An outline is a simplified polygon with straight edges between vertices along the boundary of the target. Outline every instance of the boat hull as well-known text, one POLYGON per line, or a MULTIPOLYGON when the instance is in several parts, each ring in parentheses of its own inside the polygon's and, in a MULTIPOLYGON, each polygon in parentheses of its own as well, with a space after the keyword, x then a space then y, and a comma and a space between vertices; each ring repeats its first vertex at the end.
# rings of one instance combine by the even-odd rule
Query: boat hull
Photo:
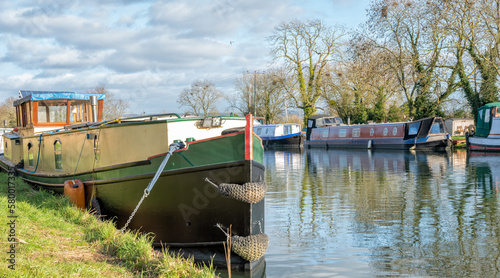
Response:
POLYGON ((500 152, 500 138, 489 138, 470 136, 466 136, 466 144, 469 150, 472 151, 479 151, 496 152, 500 152))
MULTIPOLYGON (((82 170, 77 172, 31 171, 11 162, 4 156, 0 156, 0 167, 6 170, 15 167, 17 175, 27 182, 58 193, 64 193, 64 181, 77 179, 83 181, 85 187, 86 203, 97 200, 103 216, 114 221, 119 229, 123 227, 138 204, 163 161, 168 157, 168 161, 149 194, 142 203, 126 228, 152 234, 154 245, 166 247, 173 250, 189 248, 196 261, 210 262, 215 255, 214 263, 225 264, 223 245, 227 238, 222 230, 231 227, 231 236, 247 237, 264 233, 264 204, 265 185, 260 192, 262 197, 253 201, 246 201, 219 189, 224 184, 242 186, 249 183, 260 184, 264 183, 263 148, 260 138, 250 132, 241 132, 186 143, 185 147, 174 152, 169 156, 165 152, 141 160, 82 170)), ((232 268, 250 270, 264 258, 245 259, 232 251, 231 256, 232 268)), ((60 133, 43 135, 44 142, 52 142, 52 137, 63 138, 60 133)), ((82 159, 81 164, 91 163, 82 159)), ((251 195, 256 192, 245 192, 251 195)))
POLYGON ((298 148, 302 147, 304 145, 305 135, 301 133, 294 135, 290 136, 286 136, 274 138, 262 138, 262 142, 264 147, 267 148, 283 147, 298 148))
POLYGON ((399 123, 366 124, 362 125, 331 125, 317 126, 311 119, 308 129, 305 144, 310 147, 329 148, 347 148, 370 149, 427 150, 443 150, 451 147, 451 140, 440 118, 427 118, 415 122, 399 123))
POLYGON ((343 148, 366 149, 387 149, 408 150, 412 149, 419 150, 443 150, 450 147, 451 143, 447 136, 437 136, 433 138, 425 138, 414 140, 415 139, 405 140, 401 138, 389 139, 354 139, 350 138, 346 139, 336 139, 314 140, 309 140, 305 142, 308 147, 325 148, 343 148))

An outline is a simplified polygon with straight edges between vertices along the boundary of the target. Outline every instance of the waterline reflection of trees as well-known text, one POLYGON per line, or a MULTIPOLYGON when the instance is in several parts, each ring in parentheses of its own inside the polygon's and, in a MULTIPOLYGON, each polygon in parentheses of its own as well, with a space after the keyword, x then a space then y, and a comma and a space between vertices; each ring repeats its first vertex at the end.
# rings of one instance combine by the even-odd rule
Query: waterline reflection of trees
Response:
MULTIPOLYGON (((498 235, 500 231, 500 199, 497 194, 500 183, 500 167, 492 160, 481 158, 466 160, 467 153, 433 153, 387 152, 359 150, 340 150, 306 149, 301 162, 304 168, 301 172, 297 167, 274 169, 267 165, 270 190, 273 213, 284 215, 272 217, 278 227, 277 244, 287 251, 318 258, 322 263, 335 263, 324 258, 334 257, 347 250, 355 250, 356 255, 368 259, 371 268, 377 269, 375 273, 427 276, 473 276, 490 277, 496 275, 500 251, 498 235), (280 200, 272 200, 279 196, 280 200)), ((294 154, 298 159, 302 154, 294 154)))

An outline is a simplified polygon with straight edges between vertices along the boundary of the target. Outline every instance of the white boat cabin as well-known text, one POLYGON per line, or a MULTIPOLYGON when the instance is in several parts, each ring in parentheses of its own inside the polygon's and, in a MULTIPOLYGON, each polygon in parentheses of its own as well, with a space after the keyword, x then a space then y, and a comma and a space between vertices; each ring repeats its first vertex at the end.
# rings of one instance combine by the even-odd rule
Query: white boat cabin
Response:
POLYGON ((301 132, 301 129, 299 124, 274 124, 270 125, 262 125, 254 126, 254 130, 255 134, 256 134, 263 139, 267 139, 285 137, 293 135, 295 135, 301 132))

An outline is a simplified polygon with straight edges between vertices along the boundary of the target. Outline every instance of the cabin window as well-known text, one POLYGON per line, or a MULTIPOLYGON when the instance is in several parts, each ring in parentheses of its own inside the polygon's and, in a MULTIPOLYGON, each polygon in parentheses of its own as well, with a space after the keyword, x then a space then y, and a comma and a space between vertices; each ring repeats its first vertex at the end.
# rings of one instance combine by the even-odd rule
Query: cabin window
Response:
POLYGON ((339 137, 346 137, 346 133, 347 133, 346 129, 341 129, 339 132, 339 137))
POLYGON ((261 131, 261 128, 257 128, 256 130, 256 134, 259 135, 260 135, 261 131))
POLYGON ((28 166, 30 167, 34 167, 34 160, 33 149, 33 145, 30 141, 27 146, 28 148, 28 166))
POLYGON ((490 111, 491 111, 489 108, 485 110, 484 121, 484 123, 489 123, 490 121, 490 111))
POLYGON ((288 127, 287 126, 283 126, 283 135, 287 135, 288 133, 288 127))
POLYGON ((417 135, 419 129, 421 124, 421 122, 417 122, 413 123, 410 123, 409 126, 408 135, 417 135))
POLYGON ((70 122, 87 122, 91 120, 86 118, 87 113, 87 107, 84 100, 72 100, 70 106, 70 122))
POLYGON ((433 123, 432 128, 431 126, 430 134, 434 134, 445 133, 444 129, 444 125, 443 127, 442 123, 433 123))
POLYGON ((322 136, 323 138, 327 138, 329 135, 329 128, 324 128, 322 131, 322 136))
POLYGON ((49 101, 39 101, 38 106, 38 122, 41 123, 56 123, 54 122, 64 123, 66 122, 67 110, 67 100, 51 100, 49 101))
POLYGON ((354 128, 352 131, 352 137, 360 137, 360 128, 354 128))
POLYGON ((54 147, 55 163, 55 169, 58 170, 62 170, 62 145, 60 140, 56 140, 54 143, 54 147))
POLYGON ((314 121, 312 120, 308 120, 308 128, 312 128, 314 121))
POLYGON ((392 132, 393 136, 396 136, 397 134, 397 127, 394 127, 392 132))
POLYGON ((94 135, 94 150, 95 160, 98 161, 100 160, 100 154, 99 139, 97 135, 94 135))

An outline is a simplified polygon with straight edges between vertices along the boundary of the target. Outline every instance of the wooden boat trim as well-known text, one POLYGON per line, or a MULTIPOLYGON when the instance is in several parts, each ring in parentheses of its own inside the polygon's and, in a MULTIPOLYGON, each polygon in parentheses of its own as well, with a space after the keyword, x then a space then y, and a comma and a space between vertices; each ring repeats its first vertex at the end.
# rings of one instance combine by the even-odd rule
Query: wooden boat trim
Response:
POLYGON ((71 176, 102 172, 106 171, 119 169, 137 166, 150 165, 152 161, 148 160, 141 160, 143 161, 138 161, 120 164, 119 164, 97 168, 93 170, 82 171, 73 173, 57 174, 34 173, 33 172, 22 169, 17 169, 17 171, 21 172, 28 175, 35 175, 41 177, 47 177, 47 178, 71 176))

